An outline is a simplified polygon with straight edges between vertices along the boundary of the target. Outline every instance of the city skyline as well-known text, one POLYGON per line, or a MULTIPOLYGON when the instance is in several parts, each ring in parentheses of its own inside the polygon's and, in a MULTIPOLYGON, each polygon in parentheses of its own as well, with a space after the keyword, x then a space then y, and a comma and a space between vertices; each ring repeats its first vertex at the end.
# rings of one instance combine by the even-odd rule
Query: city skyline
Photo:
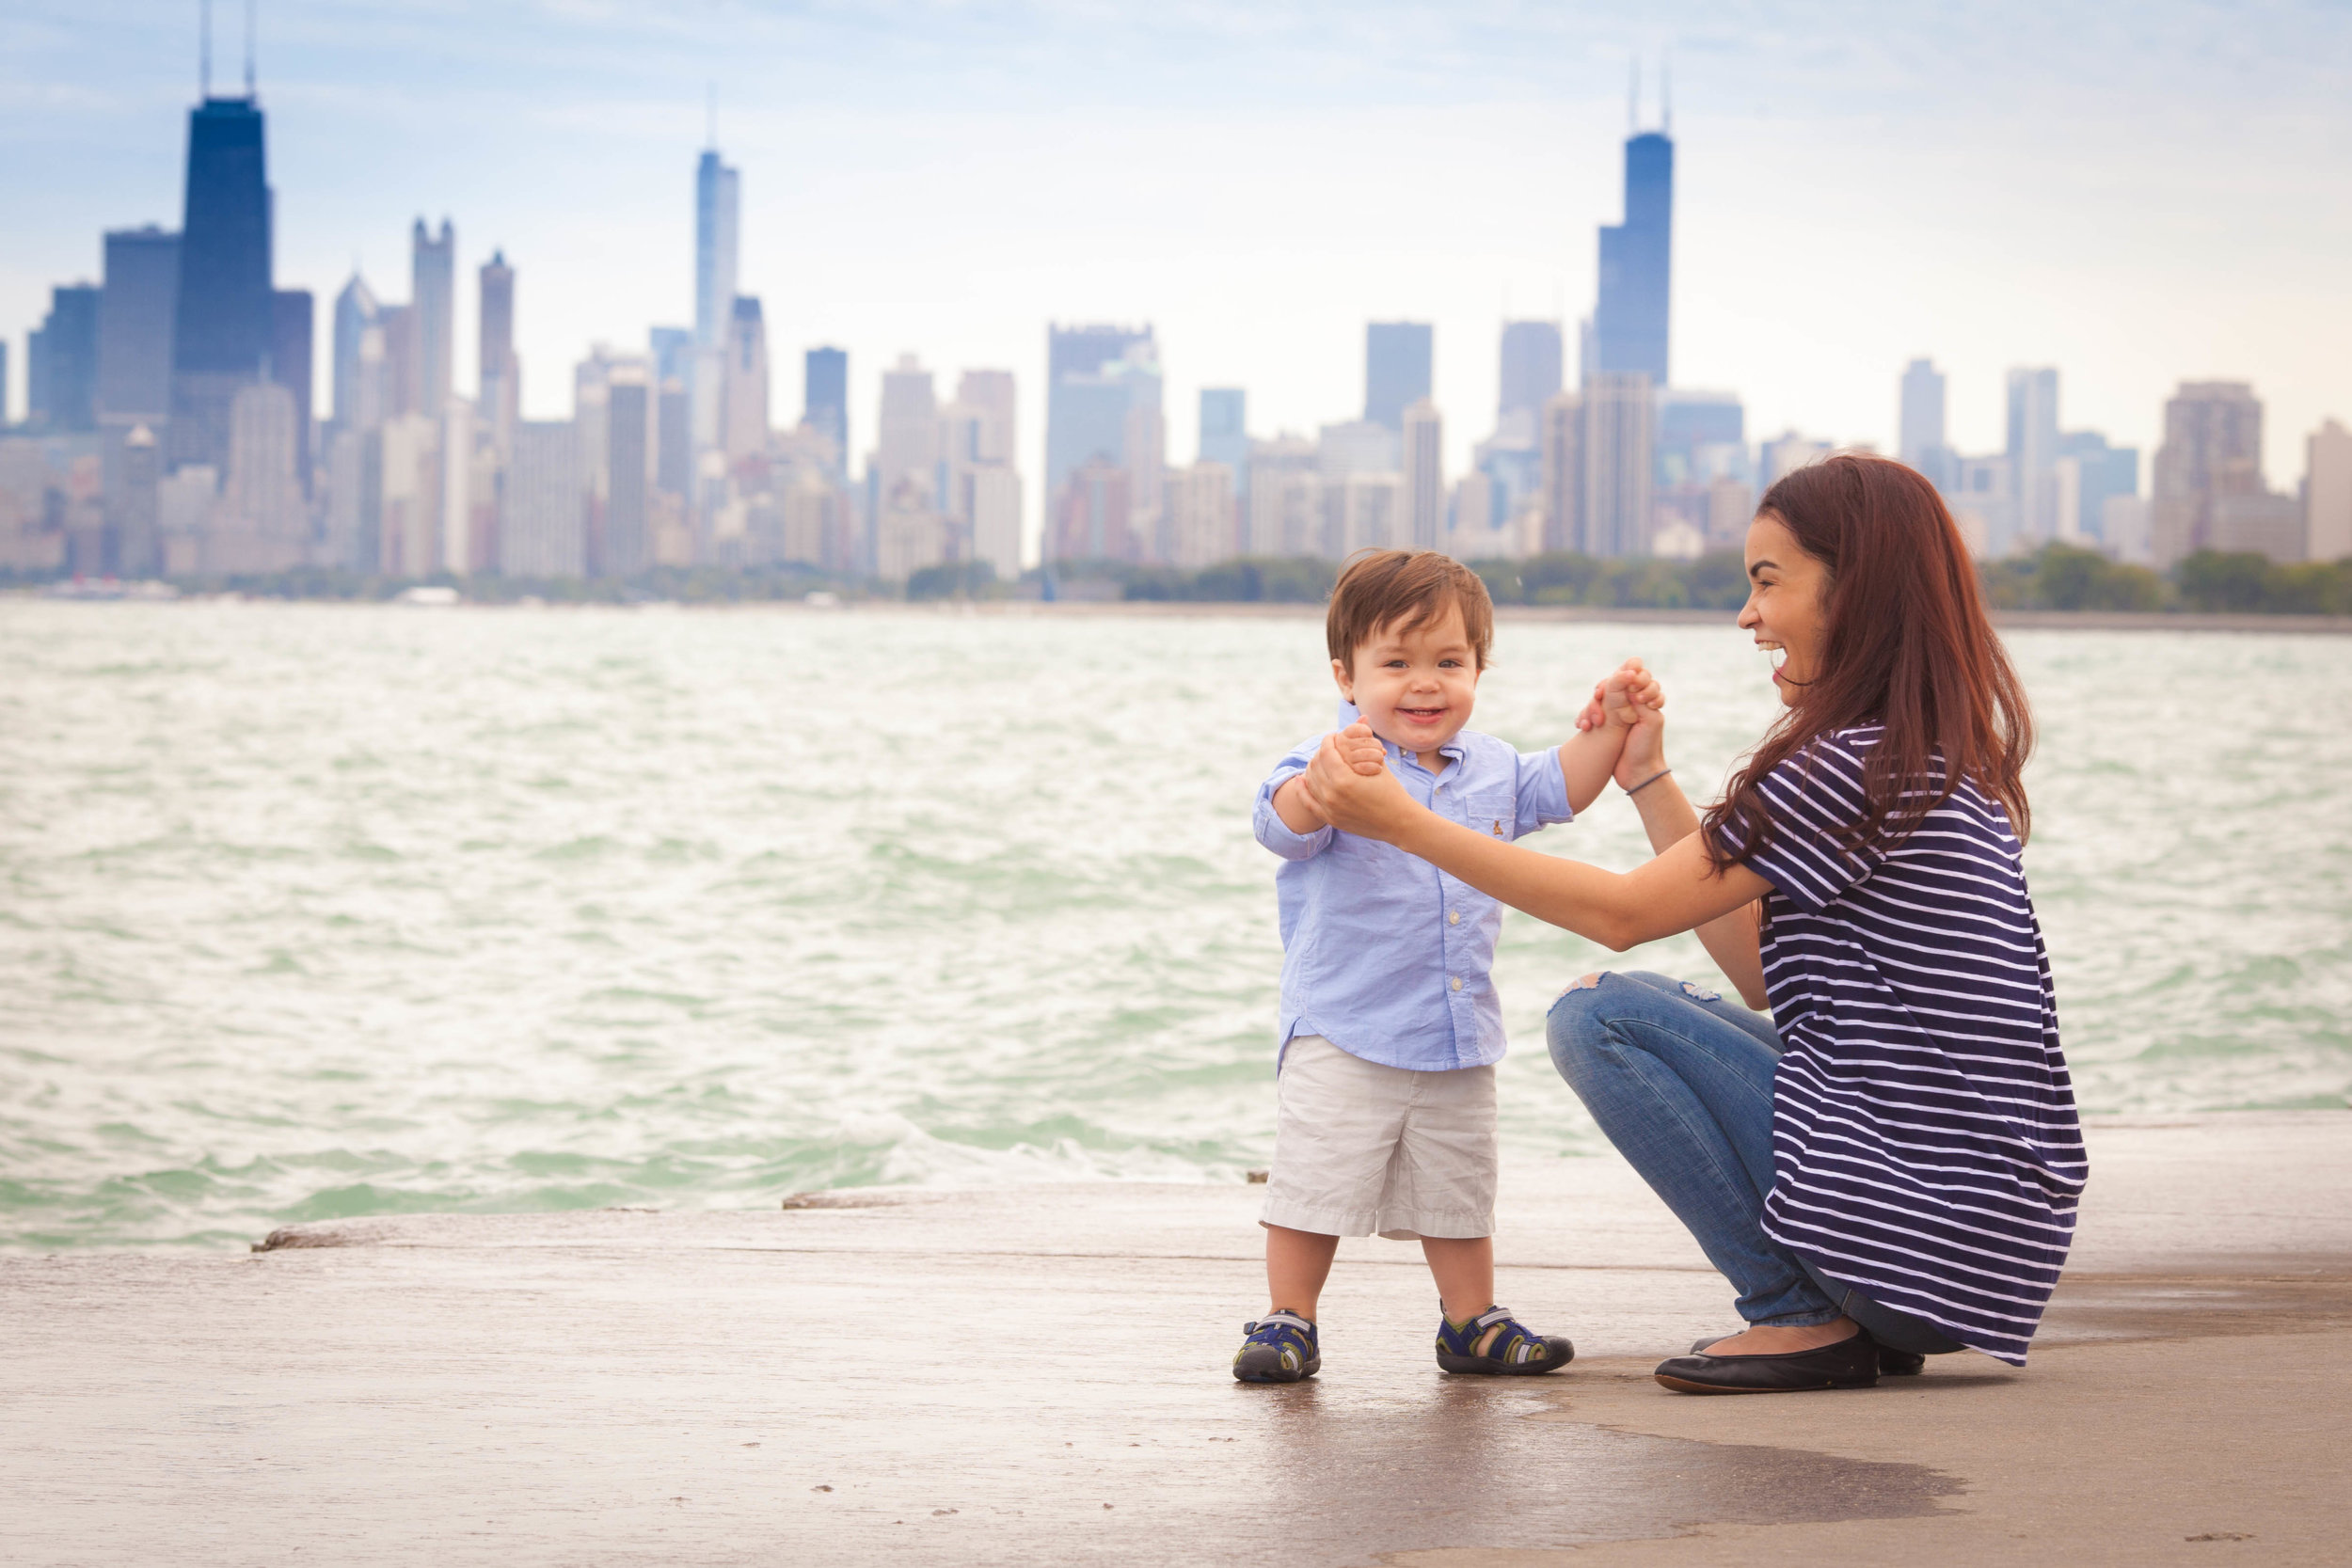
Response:
MULTIPOLYGON (((1213 8, 1173 37, 1137 22, 1082 35, 1039 11, 993 22, 925 13, 862 34, 836 14, 678 25, 651 38, 621 22, 562 21, 541 64, 522 64, 516 13, 490 7, 449 71, 399 72, 423 45, 419 21, 400 8, 358 6, 330 29, 296 11, 262 11, 260 74, 280 199, 279 283, 329 298, 358 257, 379 292, 399 292, 405 224, 419 213, 456 218, 461 270, 501 249, 527 279, 516 319, 528 417, 563 413, 563 367, 598 340, 633 351, 647 321, 691 321, 692 259, 680 236, 677 163, 706 142, 704 87, 716 78, 723 155, 744 173, 740 287, 764 300, 774 364, 825 342, 850 350, 852 410, 876 407, 882 371, 905 351, 944 371, 1007 365, 1021 374, 1022 467, 1038 470, 1045 387, 1037 341, 1049 320, 1150 321, 1162 346, 1169 452, 1189 453, 1199 388, 1247 387, 1257 432, 1311 431, 1362 404, 1360 333, 1373 319, 1431 322, 1450 473, 1484 434, 1502 320, 1562 316, 1570 334, 1595 296, 1594 230, 1619 222, 1626 60, 1676 46, 1675 379, 1740 391, 1756 436, 1785 428, 1895 450, 1891 371, 1922 355, 1947 369, 1956 445, 1998 448, 2009 367, 2055 363, 2067 373, 2064 420, 2151 451, 2170 388, 2185 378, 2249 379, 2270 406, 2264 462, 2273 484, 2292 482, 2303 438, 2333 407, 2325 372, 2348 358, 2341 312, 2315 309, 2317 262, 2347 225, 2318 155, 2344 139, 2344 97, 2319 105, 2342 17, 2276 7, 2202 82, 2184 78, 2208 21, 2179 8, 2097 63, 2074 45, 1974 83, 1970 113, 2050 102, 2071 61, 2087 71, 2056 124, 1974 138, 1963 160, 1931 119, 1957 89, 1897 23, 1873 55, 1842 42, 1810 64, 1797 35, 1835 35, 1838 7, 1774 8, 1745 42, 1695 15, 1632 36, 1578 15, 1501 29, 1549 50, 1548 75, 1422 13, 1375 8, 1335 43, 1342 65, 1274 94, 1267 63, 1233 51, 1237 16, 1213 8), (2261 65, 2264 107, 2201 149, 2152 118, 2129 177, 2095 194, 2084 183, 2115 137, 2088 126, 2090 107, 2168 85, 2208 107, 2249 93, 2261 65), (1157 39, 1210 77, 1152 66, 1116 112, 1094 69, 1157 39), (1026 50, 1067 93, 1053 114, 1019 110, 991 69, 1026 50), (1365 244, 1365 197, 1410 190, 1431 220, 1365 244), (2085 309, 2084 225, 2113 230, 2098 252, 2128 261, 2085 309), (2188 206, 2227 242, 2124 244, 2188 206), (1871 172, 1897 152, 1943 192, 1930 213, 1871 172), (1912 261, 1908 290, 1893 264, 1857 292, 1854 262, 1918 254, 1923 236, 1973 261, 1912 261), (1841 86, 1836 110, 1790 111, 1780 87, 1829 77, 1841 86), (882 111, 877 79, 941 86, 922 111, 882 111), (1178 165, 1223 157, 1225 200, 1195 218, 1202 176, 1178 165), (789 94, 751 70, 797 40, 789 94), (1831 146, 1858 117, 1883 120, 1874 147, 1831 146), (2036 206, 2063 195, 2072 214, 2020 237, 2036 206), (2264 288, 2221 276, 2258 254, 2264 288), (1836 265, 1790 262, 1815 240, 1836 265), (1097 178, 1115 157, 1129 160, 1124 185, 1097 178), (2134 201, 2160 172, 2169 201, 2134 201), (618 52, 647 68, 621 86, 618 52), (1091 147, 1064 148, 1081 119, 1091 147), (2006 180, 1999 208, 1976 198, 2006 180), (1414 64, 1411 42, 1445 45, 1414 64)), ((0 111, 0 146, 67 154, 12 165, 11 189, 41 215, 0 268, 0 326, 20 342, 56 282, 97 273, 94 233, 170 218, 194 24, 110 47, 103 81, 74 47, 110 14, 36 6, 18 59, 53 66, 40 116, 0 111)), ((1268 59, 1295 58, 1315 18, 1284 10, 1263 23, 1268 59)), ((459 290, 457 384, 472 383, 472 302, 459 290)), ((1975 33, 1949 50, 1953 65, 2000 63, 1975 33)), ((779 423, 799 412, 791 377, 775 389, 779 423)))

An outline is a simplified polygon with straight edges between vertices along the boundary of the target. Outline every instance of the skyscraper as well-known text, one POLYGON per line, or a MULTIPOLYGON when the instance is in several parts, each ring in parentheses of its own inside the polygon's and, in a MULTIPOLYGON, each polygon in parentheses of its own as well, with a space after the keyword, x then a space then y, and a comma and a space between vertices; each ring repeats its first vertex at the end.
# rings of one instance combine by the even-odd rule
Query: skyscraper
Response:
POLYGON ((504 261, 501 248, 478 270, 478 404, 501 451, 510 448, 519 407, 519 367, 514 345, 514 269, 504 261))
POLYGON ((2107 499, 2137 496, 2140 456, 2137 448, 2112 446, 2103 434, 2093 431, 2061 433, 2055 467, 2058 475, 2059 510, 2057 537, 2101 540, 2112 547, 2118 541, 2105 541, 2104 520, 2107 499))
POLYGON ((1376 323, 1368 324, 1366 337, 1366 389, 1363 420, 1383 425, 1391 432, 1402 432, 1405 408, 1432 395, 1433 328, 1429 324, 1406 322, 1376 323))
POLYGON ((1540 416, 1542 524, 1540 544, 1543 553, 1583 549, 1585 409, 1581 394, 1563 391, 1547 400, 1540 416))
POLYGON ((273 340, 271 194, 266 183, 264 118, 254 96, 237 98, 205 97, 190 115, 175 314, 168 467, 198 463, 226 470, 230 457, 231 406, 240 388, 264 377, 273 340))
POLYGON ((121 422, 159 426, 169 412, 174 319, 179 276, 179 236, 150 225, 142 229, 108 231, 104 237, 104 273, 99 320, 98 402, 103 414, 121 422))
POLYGON ((1564 380, 1564 345, 1559 322, 1533 320, 1504 323, 1502 333, 1498 426, 1516 412, 1524 411, 1532 423, 1549 399, 1562 390, 1564 380))
POLYGON ((1642 372, 1655 388, 1669 386, 1671 242, 1674 150, 1671 139, 1662 131, 1636 134, 1625 142, 1623 224, 1599 230, 1597 298, 1593 322, 1595 363, 1585 367, 1589 372, 1642 372))
POLYGON ((723 164, 714 147, 701 153, 696 171, 695 372, 691 380, 695 443, 698 449, 719 445, 723 438, 725 343, 738 288, 739 171, 723 164))
POLYGON ((762 304, 755 296, 735 296, 725 351, 723 446, 730 464, 765 451, 768 443, 770 378, 762 304))
POLYGON ((350 430, 369 430, 380 424, 387 412, 385 346, 379 304, 362 278, 356 271, 335 300, 332 359, 333 419, 340 427, 350 430))
POLYGON ((2307 459, 2304 487, 2306 557, 2312 562, 2332 562, 2352 558, 2352 432, 2331 418, 2307 438, 2307 459))
POLYGON ((821 347, 808 350, 804 356, 803 421, 834 443, 835 457, 834 477, 838 483, 847 477, 850 429, 847 389, 847 354, 838 348, 821 347))
POLYGON ((1947 378, 1929 358, 1915 358, 1907 364, 1900 382, 1898 454, 1901 462, 1915 468, 1941 488, 1951 487, 1952 476, 1947 428, 1947 378))
POLYGON ((270 379, 291 394, 294 405, 294 457, 297 480, 303 496, 309 497, 312 477, 311 434, 314 381, 313 336, 315 309, 313 295, 307 290, 273 291, 270 379))
POLYGON ((901 483, 915 486, 927 500, 935 500, 935 468, 939 456, 938 408, 932 376, 911 354, 901 356, 897 366, 883 373, 876 459, 879 491, 887 499, 901 483))
MULTIPOLYGON (((1066 327, 1049 325, 1046 458, 1046 489, 1049 519, 1062 517, 1064 485, 1079 467, 1095 459, 1127 467, 1131 415, 1140 404, 1158 414, 1162 383, 1152 328, 1097 325, 1066 327)), ((1112 493, 1099 479, 1089 484, 1089 516, 1109 515, 1093 502, 1112 493)), ((1118 485, 1118 514, 1123 530, 1131 499, 1130 485, 1118 485)))
POLYGON ((1408 548, 1436 549, 1442 546, 1446 530, 1446 487, 1443 475, 1441 416, 1433 402, 1423 397, 1404 411, 1402 480, 1403 538, 1408 548))
POLYGON ((1998 557, 2013 546, 2037 547, 2059 536, 2058 486, 2054 468, 2058 455, 2058 374, 2055 368, 2013 368, 2007 374, 2007 442, 2005 452, 2010 470, 2010 493, 2016 502, 2016 537, 2012 541, 1988 540, 1988 554, 1998 557))
POLYGON ((2165 570, 2192 553, 2216 546, 2216 504, 2226 498, 2261 496, 2265 488, 2261 469, 2262 405, 2248 384, 2233 382, 2183 382, 2164 408, 2164 437, 2154 459, 2150 546, 2154 565, 2165 570))
POLYGON ((602 560, 604 576, 631 577, 654 564, 651 508, 654 450, 654 412, 650 368, 640 360, 612 364, 607 374, 603 456, 607 478, 602 560))
POLYGON ((1224 464, 1245 492, 1248 452, 1246 390, 1238 388, 1203 388, 1200 391, 1198 461, 1224 464))
POLYGON ((29 404, 35 422, 51 431, 82 432, 96 428, 99 387, 102 290, 94 285, 79 284, 54 287, 50 312, 30 339, 32 393, 29 404))
POLYGON ((437 418, 453 392, 454 313, 454 240, 453 225, 445 215, 437 237, 432 235, 420 216, 412 228, 412 290, 409 324, 416 339, 417 399, 414 410, 437 418))
POLYGON ((1637 556, 1649 553, 1655 436, 1655 407, 1649 377, 1637 372, 1607 372, 1595 376, 1582 394, 1584 423, 1582 460, 1584 485, 1582 550, 1598 558, 1637 556))

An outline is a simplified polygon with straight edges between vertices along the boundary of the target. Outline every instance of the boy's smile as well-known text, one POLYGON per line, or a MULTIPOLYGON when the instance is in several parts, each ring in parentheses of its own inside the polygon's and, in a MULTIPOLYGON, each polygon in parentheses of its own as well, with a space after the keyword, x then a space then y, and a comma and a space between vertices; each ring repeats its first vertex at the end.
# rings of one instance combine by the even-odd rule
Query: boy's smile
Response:
POLYGON ((1449 603, 1441 614, 1408 629, 1385 624, 1355 650, 1349 663, 1332 662, 1340 690, 1381 739, 1416 753, 1424 767, 1435 773, 1444 766, 1438 752, 1465 727, 1471 715, 1480 671, 1477 652, 1470 642, 1459 606, 1449 603))

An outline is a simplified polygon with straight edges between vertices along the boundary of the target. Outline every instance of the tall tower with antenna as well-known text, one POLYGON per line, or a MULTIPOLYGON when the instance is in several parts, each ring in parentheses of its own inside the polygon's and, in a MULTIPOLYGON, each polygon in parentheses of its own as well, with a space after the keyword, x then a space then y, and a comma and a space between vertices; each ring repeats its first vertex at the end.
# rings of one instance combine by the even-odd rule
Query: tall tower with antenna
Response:
POLYGON ((697 451, 717 445, 722 435, 724 346, 738 289, 739 171, 723 163, 716 146, 716 85, 707 96, 707 143, 696 168, 696 252, 693 384, 691 388, 691 424, 697 451))
POLYGON ((1635 61, 1629 101, 1630 133, 1625 144, 1624 222, 1598 230, 1598 293, 1593 324, 1596 363, 1589 369, 1604 372, 1636 372, 1647 374, 1654 388, 1669 385, 1670 303, 1674 144, 1665 128, 1665 80, 1661 64, 1661 119, 1659 130, 1642 131, 1639 117, 1639 66, 1635 61))
POLYGON ((177 302, 174 320, 169 450, 172 465, 205 464, 225 468, 229 450, 230 406, 240 388, 270 377, 274 335, 272 203, 266 175, 264 119, 259 105, 254 61, 254 13, 249 0, 246 9, 246 91, 241 97, 214 96, 211 91, 211 5, 200 7, 200 102, 190 113, 177 302))

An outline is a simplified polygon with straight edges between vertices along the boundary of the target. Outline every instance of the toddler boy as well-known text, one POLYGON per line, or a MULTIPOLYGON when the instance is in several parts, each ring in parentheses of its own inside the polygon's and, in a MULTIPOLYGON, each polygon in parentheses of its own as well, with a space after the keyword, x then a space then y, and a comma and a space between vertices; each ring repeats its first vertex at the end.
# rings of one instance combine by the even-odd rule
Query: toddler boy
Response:
MULTIPOLYGON (((1537 1375, 1564 1367, 1574 1354, 1566 1338, 1535 1335, 1493 1303, 1492 1226, 1497 1177, 1495 1066, 1506 1047, 1489 972, 1502 915, 1497 901, 1391 846, 1335 831, 1316 811, 1302 781, 1321 736, 1289 753, 1257 792, 1255 836, 1284 862, 1276 875, 1283 962, 1277 1144, 1263 1212, 1271 1310, 1247 1326, 1232 1375, 1245 1382, 1294 1383, 1320 1369, 1315 1309, 1341 1235, 1420 1240, 1442 1301, 1436 1360, 1448 1372, 1537 1375)), ((1327 640, 1345 727, 1360 717, 1381 742, 1391 769, 1414 798, 1444 816, 1506 839, 1570 819, 1605 787, 1619 758, 1631 703, 1662 704, 1655 681, 1632 659, 1608 678, 1615 719, 1589 707, 1577 735, 1559 747, 1528 753, 1466 727, 1492 641, 1492 605, 1479 578, 1442 553, 1391 549, 1360 555, 1341 576, 1327 610, 1327 640)))

